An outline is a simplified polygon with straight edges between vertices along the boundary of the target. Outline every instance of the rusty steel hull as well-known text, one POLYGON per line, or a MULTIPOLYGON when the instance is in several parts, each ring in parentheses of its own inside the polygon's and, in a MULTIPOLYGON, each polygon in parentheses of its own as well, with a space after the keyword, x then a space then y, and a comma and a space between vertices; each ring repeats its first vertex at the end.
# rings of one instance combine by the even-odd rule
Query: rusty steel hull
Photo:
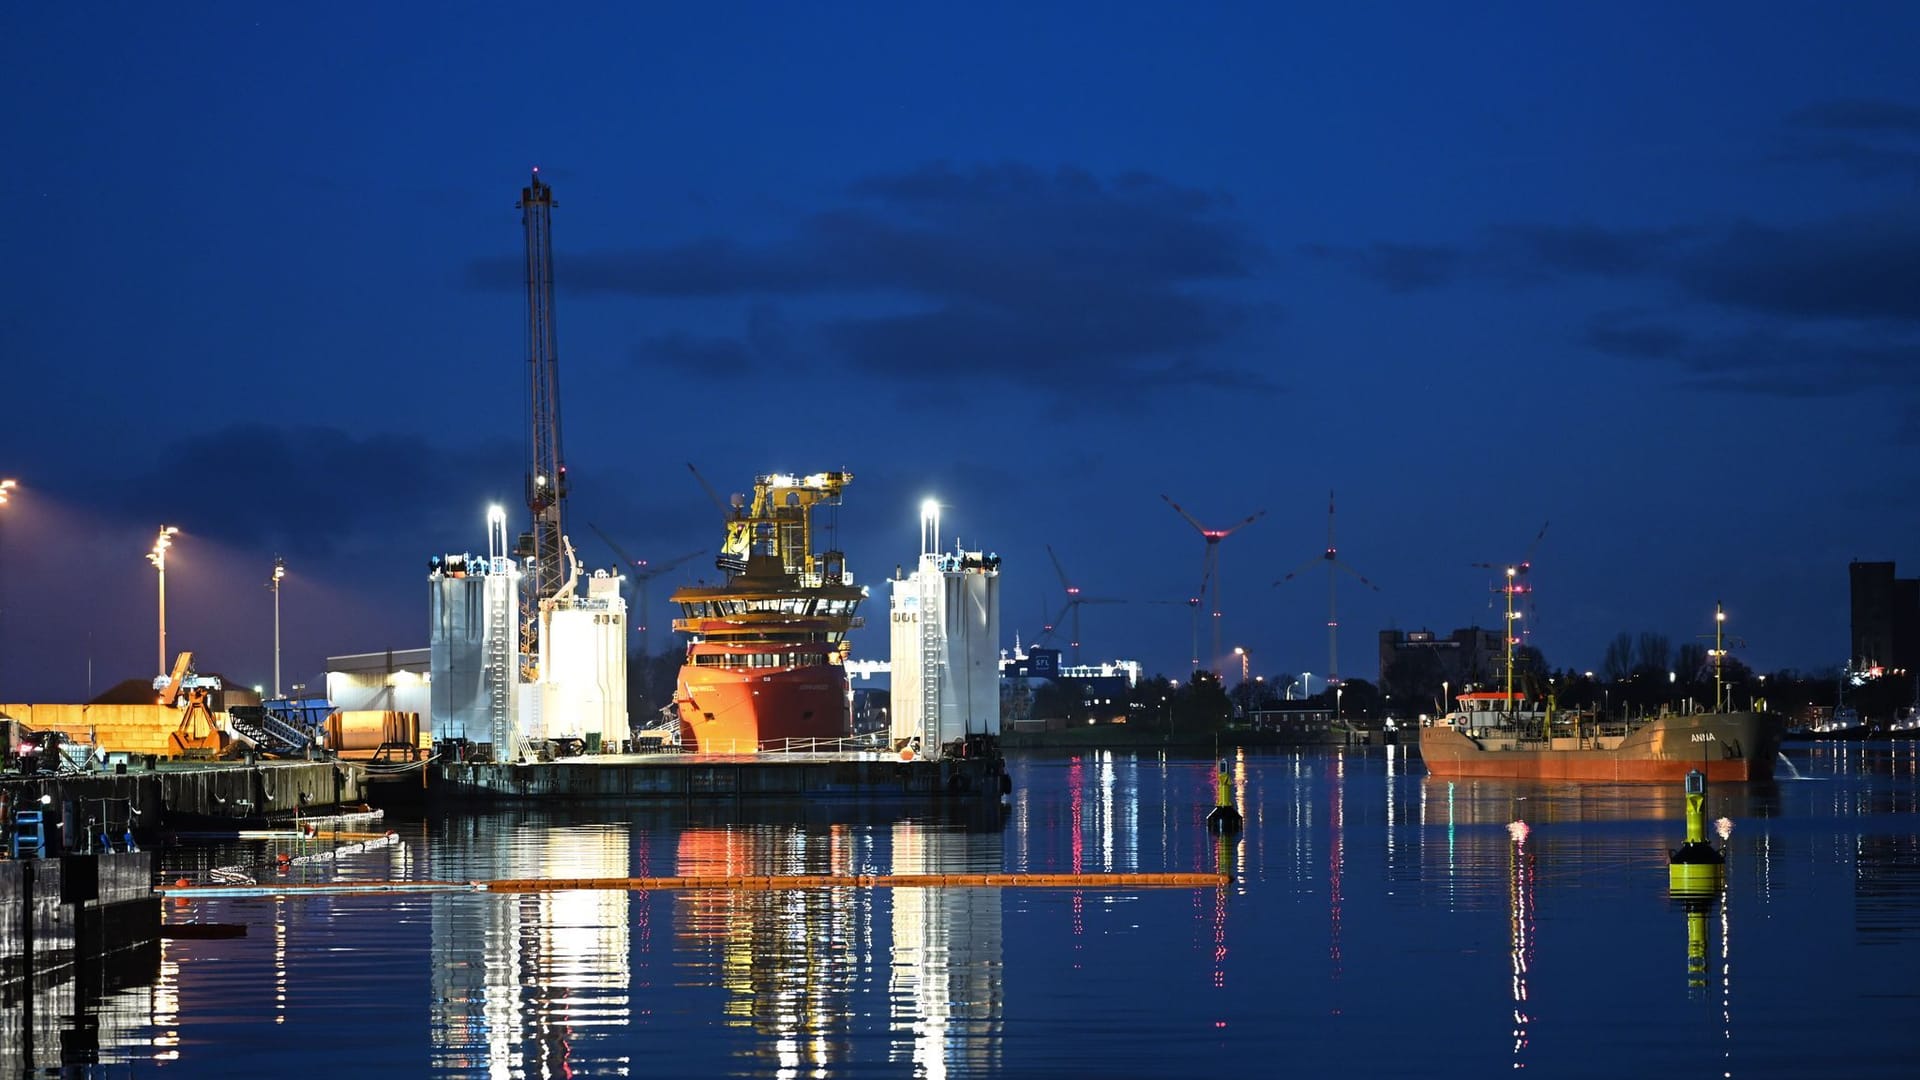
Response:
POLYGON ((1774 714, 1745 712, 1662 716, 1647 721, 1609 749, 1593 745, 1552 748, 1541 744, 1516 746, 1509 740, 1489 735, 1477 736, 1446 725, 1421 728, 1419 746, 1430 774, 1449 778, 1493 778, 1617 782, 1670 782, 1682 780, 1691 771, 1703 771, 1710 782, 1768 781, 1773 775, 1784 728, 1774 714))

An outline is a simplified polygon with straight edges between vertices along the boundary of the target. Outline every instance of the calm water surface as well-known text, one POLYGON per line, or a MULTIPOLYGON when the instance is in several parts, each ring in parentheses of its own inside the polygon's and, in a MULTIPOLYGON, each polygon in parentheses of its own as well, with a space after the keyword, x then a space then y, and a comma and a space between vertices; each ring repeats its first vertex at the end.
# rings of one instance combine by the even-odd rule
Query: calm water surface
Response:
MULTIPOLYGON (((1245 754, 1230 761, 1248 829, 1222 849, 1202 827, 1211 798, 1209 761, 1120 753, 1013 758, 1016 793, 1004 810, 896 821, 891 810, 814 806, 784 809, 569 807, 395 823, 404 841, 307 876, 364 880, 859 872, 1212 870, 1223 858, 1237 877, 1230 889, 1095 891, 978 888, 748 892, 460 894, 205 900, 168 906, 168 921, 245 924, 241 939, 166 941, 158 981, 108 998, 92 1010, 103 1073, 722 1076, 1083 1075, 1485 1075, 1521 1067, 1554 1076, 1911 1076, 1920 1030, 1920 747, 1882 744, 1794 746, 1777 785, 1711 790, 1710 817, 1730 819, 1728 882, 1720 897, 1688 907, 1666 894, 1666 853, 1684 835, 1679 787, 1437 782, 1396 750, 1245 754)), ((255 844, 170 853, 169 877, 274 854, 255 844)))

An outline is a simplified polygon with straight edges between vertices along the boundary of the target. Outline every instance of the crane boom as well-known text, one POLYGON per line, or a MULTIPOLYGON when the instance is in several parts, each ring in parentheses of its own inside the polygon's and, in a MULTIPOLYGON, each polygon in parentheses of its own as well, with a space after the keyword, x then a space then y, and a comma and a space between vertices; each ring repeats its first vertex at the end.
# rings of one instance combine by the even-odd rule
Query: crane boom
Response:
MULTIPOLYGON (((563 541, 567 473, 562 451, 550 212, 555 204, 550 187, 542 181, 536 168, 517 205, 524 213, 527 302, 526 326, 530 421, 531 462, 525 482, 531 525, 530 578, 522 594, 523 656, 537 656, 538 602, 554 595, 567 575, 563 541)), ((532 670, 523 658, 523 670, 532 670)))

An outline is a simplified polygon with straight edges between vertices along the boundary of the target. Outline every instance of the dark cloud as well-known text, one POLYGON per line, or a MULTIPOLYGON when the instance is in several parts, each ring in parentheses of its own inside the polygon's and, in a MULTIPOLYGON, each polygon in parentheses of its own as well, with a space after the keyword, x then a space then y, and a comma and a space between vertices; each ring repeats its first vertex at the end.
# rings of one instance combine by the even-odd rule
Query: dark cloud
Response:
MULTIPOLYGON (((390 551, 397 537, 426 543, 422 523, 469 520, 480 523, 476 508, 520 493, 500 490, 499 477, 518 478, 525 470, 519 445, 505 438, 460 450, 438 447, 413 434, 354 435, 336 428, 244 423, 188 436, 161 448, 145 468, 122 475, 104 504, 130 518, 160 520, 179 516, 182 494, 223 508, 196 521, 196 532, 243 546, 276 548, 289 554, 323 558, 370 543, 390 551)), ((440 537, 437 543, 464 542, 466 537, 440 537)))
POLYGON ((758 366, 753 349, 745 341, 729 338, 698 338, 678 332, 645 339, 634 351, 635 362, 644 368, 668 367, 687 373, 718 378, 750 372, 758 366))
POLYGON ((1484 246, 1476 256, 1482 268, 1491 273, 1522 281, 1535 281, 1570 276, 1629 277, 1644 275, 1656 269, 1672 250, 1690 234, 1685 229, 1610 229, 1591 225, 1553 226, 1534 224, 1491 225, 1484 232, 1484 246))
POLYGON ((743 337, 700 337, 678 332, 648 338, 633 350, 633 361, 645 370, 665 366, 692 375, 720 379, 767 368, 791 354, 790 335, 783 315, 775 305, 757 302, 748 309, 743 337))
POLYGON ((1310 257, 1345 265, 1363 277, 1373 280, 1396 292, 1405 293, 1440 287, 1454 282, 1468 271, 1468 253, 1458 248, 1434 245, 1375 243, 1367 246, 1353 248, 1319 244, 1305 245, 1302 250, 1310 257))
POLYGON ((1398 291, 1437 287, 1467 277, 1533 285, 1575 277, 1662 282, 1691 297, 1751 313, 1799 319, 1920 322, 1920 214, 1906 209, 1838 217, 1785 227, 1743 223, 1720 228, 1619 229, 1512 224, 1488 226, 1475 247, 1459 249, 1377 244, 1367 248, 1315 248, 1311 253, 1344 263, 1398 291))
MULTIPOLYGON (((609 251, 567 258, 556 271, 567 290, 654 297, 782 297, 831 305, 833 314, 818 316, 817 339, 860 373, 917 381, 963 371, 1047 393, 1079 394, 1078 385, 1092 382, 1158 384, 1171 372, 1183 372, 1180 384, 1261 390, 1271 385, 1211 359, 1252 316, 1248 304, 1208 288, 1249 278, 1263 253, 1222 196, 1135 172, 1104 179, 1071 167, 1048 172, 1017 164, 965 168, 939 163, 902 173, 867 177, 848 187, 849 204, 810 214, 783 240, 755 246, 720 237, 668 248, 609 251)), ((745 339, 663 335, 640 345, 640 357, 683 366, 749 362, 792 336, 779 320, 750 321, 745 339)), ((483 259, 470 268, 473 283, 490 289, 517 283, 517 263, 483 259)))
POLYGON ((1693 295, 1735 308, 1803 318, 1920 321, 1920 217, 1908 211, 1830 219, 1787 229, 1745 224, 1727 230, 1722 237, 1682 261, 1672 273, 1693 295))
POLYGON ((1836 167, 1863 181, 1897 180, 1920 181, 1920 106, 1882 99, 1848 99, 1814 103, 1791 116, 1781 146, 1767 156, 1774 163, 1836 167))
POLYGON ((1907 133, 1920 135, 1920 106, 1881 99, 1837 99, 1812 104, 1794 113, 1789 119, 1790 124, 1798 127, 1834 131, 1907 133))
POLYGON ((1586 328, 1585 343, 1599 351, 1614 356, 1664 363, 1680 374, 1683 384, 1699 389, 1796 398, 1830 397, 1889 390, 1908 392, 1920 387, 1920 342, 1837 335, 1813 336, 1765 328, 1752 328, 1738 334, 1707 336, 1630 311, 1597 315, 1586 328))

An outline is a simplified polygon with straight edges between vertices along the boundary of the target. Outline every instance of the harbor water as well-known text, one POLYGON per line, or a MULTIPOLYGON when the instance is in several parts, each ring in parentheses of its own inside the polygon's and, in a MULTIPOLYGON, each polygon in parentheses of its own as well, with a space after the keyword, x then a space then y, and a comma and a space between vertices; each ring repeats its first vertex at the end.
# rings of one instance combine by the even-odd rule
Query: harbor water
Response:
MULTIPOLYGON (((1685 835, 1680 786, 1436 781, 1400 747, 1236 753, 1226 760, 1246 829, 1223 841, 1207 834, 1214 761, 1137 751, 1011 756, 1015 792, 1002 809, 981 800, 939 813, 882 804, 565 805, 390 822, 401 842, 286 868, 283 878, 318 882, 882 873, 1209 871, 1224 863, 1234 878, 1227 888, 831 888, 222 897, 168 900, 164 920, 202 937, 169 937, 153 981, 100 996, 58 1023, 88 1029, 86 1062, 101 1074, 594 1076, 963 1076, 1489 1075, 1518 1067, 1552 1076, 1666 1075, 1760 1077, 1911 1075, 1920 1000, 1920 743, 1790 746, 1775 784, 1711 788, 1708 820, 1724 819, 1725 887, 1691 904, 1668 896, 1667 854, 1685 835)), ((201 880, 212 866, 247 865, 274 881, 275 840, 168 851, 165 877, 201 880)), ((30 1064, 16 1044, 7 1068, 61 1063, 44 1025, 30 1064)))

